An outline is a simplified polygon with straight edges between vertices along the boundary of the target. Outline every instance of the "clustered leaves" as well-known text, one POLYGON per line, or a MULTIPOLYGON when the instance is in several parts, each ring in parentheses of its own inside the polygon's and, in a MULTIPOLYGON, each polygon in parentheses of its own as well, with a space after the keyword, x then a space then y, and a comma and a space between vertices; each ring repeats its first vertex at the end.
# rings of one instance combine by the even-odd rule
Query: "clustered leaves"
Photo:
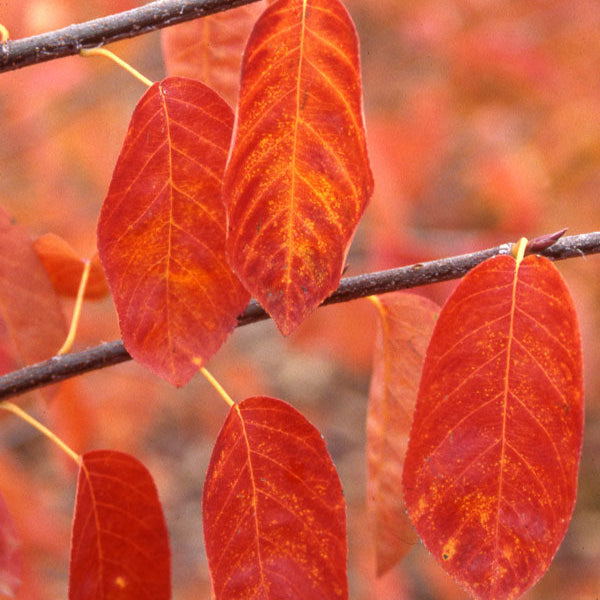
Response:
MULTIPOLYGON (((241 9, 249 34, 242 59, 239 91, 228 78, 212 87, 215 60, 189 66, 196 79, 174 75, 152 85, 136 105, 98 220, 98 251, 118 315, 123 342, 134 359, 175 386, 183 386, 224 343, 251 297, 259 301, 286 336, 338 287, 351 241, 373 190, 363 118, 358 41, 352 21, 340 0, 280 0, 241 9)), ((368 509, 379 576, 391 569, 413 546, 416 532, 436 559, 475 599, 509 600, 522 594, 544 574, 565 534, 574 506, 583 431, 582 356, 576 313, 567 288, 550 261, 524 252, 522 243, 509 255, 494 257, 468 273, 442 308, 419 296, 399 293, 373 299, 380 320, 367 417, 368 509)), ((321 435, 297 410, 279 399, 260 396, 233 403, 213 449, 203 493, 202 516, 208 562, 216 600, 348 599, 346 513, 341 483, 321 435)), ((69 600, 132 599, 170 599, 170 561, 167 529, 153 479, 140 461, 120 452, 99 449, 77 457, 79 471, 71 545, 69 600)), ((31 363, 51 355, 67 333, 56 295, 75 296, 84 261, 58 236, 44 236, 33 245, 3 211, 0 215, 0 278, 11 283, 0 288, 0 311, 21 355, 16 363, 31 363), (22 286, 14 284, 23 268, 28 275, 22 286)), ((216 39, 237 22, 233 12, 186 25, 190 38, 185 44, 171 31, 162 39, 170 68, 180 69, 197 60, 198 26, 207 34, 216 26, 216 39)), ((21 565, 14 524, 0 496, 0 592, 16 595, 21 565)), ((92 262, 90 298, 100 297, 108 291, 100 267, 92 262)), ((237 30, 230 56, 218 62, 236 72, 242 36, 237 30)))

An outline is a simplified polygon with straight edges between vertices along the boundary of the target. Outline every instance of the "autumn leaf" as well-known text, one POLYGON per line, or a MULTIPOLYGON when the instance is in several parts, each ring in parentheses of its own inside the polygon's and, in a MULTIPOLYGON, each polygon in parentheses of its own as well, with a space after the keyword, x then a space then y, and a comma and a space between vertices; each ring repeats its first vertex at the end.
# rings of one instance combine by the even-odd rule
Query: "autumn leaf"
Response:
MULTIPOLYGON (((16 351, 18 355, 16 362, 22 365, 35 363, 51 358, 62 345, 67 333, 65 320, 56 294, 41 263, 33 249, 31 240, 20 227, 12 223, 9 215, 0 206, 0 317, 6 322, 6 327, 14 346, 9 352, 16 351)), ((9 364, 9 360, 5 359, 1 362, 9 364)), ((0 348, 0 357, 5 352, 0 348)))
POLYGON ((347 599, 345 505, 340 482, 321 435, 300 413, 282 401, 266 397, 254 397, 245 400, 231 409, 213 450, 203 491, 203 518, 206 549, 216 600, 236 600, 294 598, 347 599))
POLYGON ((227 251, 230 264, 252 295, 264 306, 284 334, 290 334, 314 308, 337 287, 350 241, 372 191, 373 183, 367 157, 362 114, 358 43, 353 23, 339 0, 281 0, 267 8, 254 27, 244 55, 241 87, 235 138, 225 174, 223 198, 227 206, 229 224, 227 251))
POLYGON ((424 542, 442 566, 476 598, 484 600, 507 600, 517 597, 534 584, 547 569, 567 529, 575 502, 577 474, 582 441, 583 413, 581 343, 573 304, 567 289, 555 267, 544 257, 530 255, 520 263, 509 256, 497 256, 479 265, 465 277, 442 309, 427 351, 404 469, 404 494, 410 516, 424 542))
POLYGON ((416 535, 407 515, 403 498, 399 491, 401 487, 403 465, 425 351, 439 310, 437 305, 424 297, 404 292, 396 292, 372 298, 380 316, 373 358, 373 372, 370 387, 367 420, 367 442, 368 476, 367 508, 376 554, 377 575, 381 576, 395 565, 412 547, 416 541, 416 535))
POLYGON ((69 587, 69 600, 104 600, 108 598, 123 600, 166 600, 170 598, 170 556, 167 530, 156 488, 151 476, 143 465, 132 456, 111 450, 97 450, 85 454, 81 457, 72 534, 69 587))
MULTIPOLYGON (((34 249, 45 268, 56 292, 63 296, 76 298, 81 280, 84 267, 84 261, 64 239, 54 233, 48 233, 36 239, 33 243, 34 249)), ((101 299, 110 292, 97 253, 91 260, 91 267, 85 293, 85 299, 101 299)))
POLYGON ((236 325, 237 319, 250 297, 228 267, 225 256, 225 212, 219 195, 233 124, 233 112, 218 95, 200 82, 179 78, 169 78, 152 86, 136 106, 101 213, 98 228, 98 249, 114 298, 124 344, 132 357, 175 385, 183 385, 222 344, 236 325))
POLYGON ((194 20, 161 30, 161 38, 163 54, 166 69, 169 75, 185 77, 200 80, 219 94, 232 106, 236 106, 240 82, 239 75, 243 51, 252 28, 257 19, 268 3, 264 0, 194 20))
POLYGON ((16 526, 9 512, 5 500, 0 493, 0 595, 15 597, 20 584, 23 558, 21 546, 17 531, 16 526))

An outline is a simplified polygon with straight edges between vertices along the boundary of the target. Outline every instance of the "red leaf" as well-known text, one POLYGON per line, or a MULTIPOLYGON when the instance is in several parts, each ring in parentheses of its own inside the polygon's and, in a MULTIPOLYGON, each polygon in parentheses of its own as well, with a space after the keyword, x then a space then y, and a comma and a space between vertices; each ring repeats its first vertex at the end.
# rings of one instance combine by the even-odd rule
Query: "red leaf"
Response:
POLYGON ((142 464, 130 455, 108 450, 99 450, 86 453, 81 458, 71 544, 69 600, 104 600, 108 598, 123 600, 161 600, 170 598, 170 556, 167 530, 156 488, 150 474, 142 464))
POLYGON ((224 180, 224 200, 227 206, 229 222, 227 249, 229 262, 246 287, 268 311, 284 334, 290 334, 306 316, 337 287, 350 241, 372 191, 373 183, 367 157, 362 115, 358 44, 353 23, 339 0, 279 0, 264 12, 252 32, 243 58, 242 79, 236 133, 224 180))
POLYGON ((62 345, 67 334, 66 326, 60 304, 44 269, 33 249, 31 241, 22 229, 12 223, 8 214, 0 207, 0 318, 4 319, 13 342, 20 354, 18 362, 23 365, 34 363, 51 358, 62 345))
POLYGON ((409 514, 426 546, 449 572, 476 598, 500 600, 515 598, 535 583, 547 569, 567 529, 575 501, 578 465, 582 441, 583 415, 581 346, 575 311, 566 286, 552 264, 544 258, 530 255, 519 264, 510 256, 498 256, 479 265, 464 278, 442 310, 428 347, 404 469, 404 492, 409 514))
POLYGON ((239 86, 239 74, 243 51, 252 27, 267 4, 264 0, 258 2, 163 29, 161 33, 161 37, 164 60, 168 74, 200 80, 217 92, 234 107, 237 101, 239 86))
POLYGON ((180 78, 170 78, 152 86, 136 106, 101 214, 98 229, 99 253, 114 297, 125 347, 135 359, 175 385, 183 385, 222 344, 236 324, 236 319, 249 300, 249 296, 227 265, 225 254, 225 212, 220 197, 220 189, 231 133, 233 114, 225 102, 202 83, 180 78))
POLYGON ((203 518, 206 549, 216 600, 274 600, 282 598, 347 599, 345 505, 340 482, 321 435, 300 413, 282 401, 266 397, 252 397, 232 408, 213 449, 203 493, 203 518))
POLYGON ((396 292, 376 297, 375 302, 380 317, 374 352, 373 371, 369 396, 367 423, 368 486, 367 507, 376 553, 377 575, 381 575, 393 567, 412 547, 416 541, 415 532, 407 516, 403 497, 398 491, 401 487, 403 465, 425 351, 437 316, 440 310, 436 304, 423 297, 403 292, 396 292))
POLYGON ((15 596, 20 584, 23 559, 20 542, 15 524, 9 512, 4 499, 0 493, 0 595, 15 596))
MULTIPOLYGON (((78 292, 84 266, 84 262, 64 239, 52 232, 41 236, 34 241, 33 247, 45 268, 56 292, 63 296, 76 297, 78 292)), ((93 258, 84 298, 93 299, 100 299, 107 295, 109 291, 102 267, 96 254, 93 258)))

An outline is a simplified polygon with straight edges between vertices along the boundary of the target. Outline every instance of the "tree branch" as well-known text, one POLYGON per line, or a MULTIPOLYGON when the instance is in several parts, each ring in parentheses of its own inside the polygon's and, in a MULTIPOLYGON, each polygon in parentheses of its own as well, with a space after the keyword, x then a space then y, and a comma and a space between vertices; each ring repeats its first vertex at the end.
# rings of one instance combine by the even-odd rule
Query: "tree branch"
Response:
MULTIPOLYGON (((338 288, 322 305, 340 303, 376 294, 380 294, 460 278, 476 265, 493 256, 510 253, 511 244, 507 243, 493 248, 472 253, 409 266, 342 279, 338 288)), ((55 357, 43 362, 21 369, 0 377, 0 400, 14 396, 91 371, 117 364, 131 359, 121 341, 113 341, 84 351, 55 357)), ((539 253, 554 261, 600 253, 600 231, 563 238, 539 253)), ((238 320, 238 327, 269 318, 262 307, 252 300, 238 320)))
POLYGON ((158 0, 137 8, 39 35, 16 40, 10 40, 0 45, 0 72, 18 69, 26 66, 76 54, 83 48, 99 47, 118 40, 135 37, 162 28, 227 10, 256 1, 257 0, 158 0))

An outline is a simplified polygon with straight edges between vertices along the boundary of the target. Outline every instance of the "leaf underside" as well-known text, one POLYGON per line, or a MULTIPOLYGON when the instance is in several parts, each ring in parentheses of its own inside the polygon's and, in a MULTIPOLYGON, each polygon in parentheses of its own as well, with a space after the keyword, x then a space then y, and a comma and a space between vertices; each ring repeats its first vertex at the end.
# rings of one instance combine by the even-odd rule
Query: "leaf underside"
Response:
POLYGON ((403 466, 425 352, 431 335, 436 317, 440 310, 436 304, 424 297, 404 292, 394 292, 373 299, 379 314, 378 326, 373 356, 373 369, 369 394, 367 418, 367 451, 368 467, 367 490, 367 510, 375 547, 377 575, 381 575, 388 571, 410 550, 416 541, 414 529, 408 518, 403 498, 398 492, 401 487, 403 466))

